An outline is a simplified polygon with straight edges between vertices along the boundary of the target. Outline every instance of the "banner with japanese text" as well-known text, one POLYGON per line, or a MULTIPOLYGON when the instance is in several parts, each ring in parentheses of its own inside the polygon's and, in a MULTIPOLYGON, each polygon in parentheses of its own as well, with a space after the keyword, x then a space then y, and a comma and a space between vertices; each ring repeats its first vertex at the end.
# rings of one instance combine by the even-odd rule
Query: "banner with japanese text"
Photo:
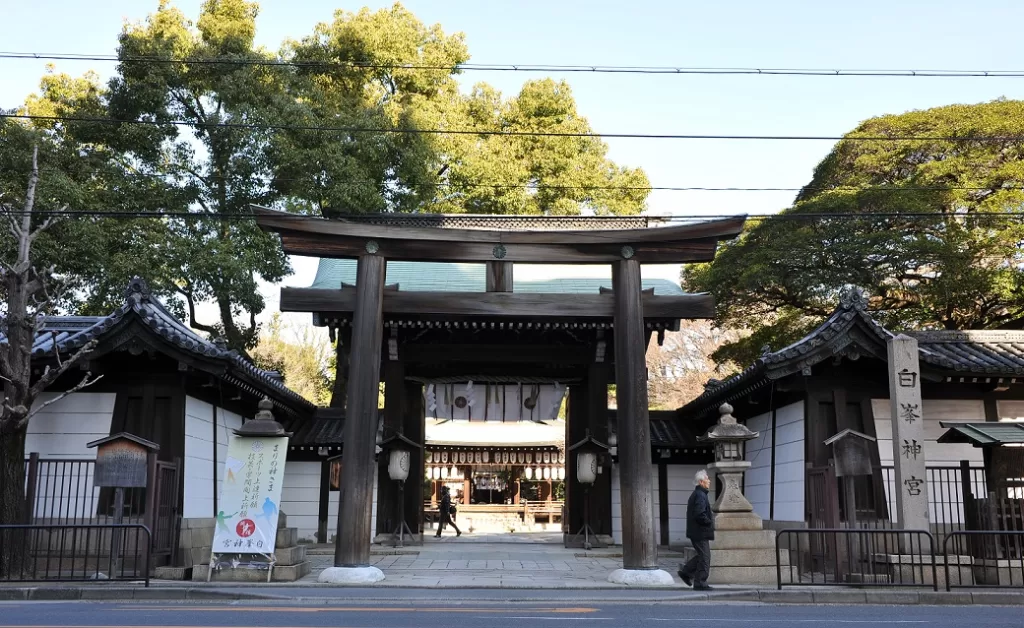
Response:
POLYGON ((269 554, 274 552, 279 515, 279 508, 287 451, 288 437, 235 437, 229 442, 219 503, 213 547, 213 554, 269 554))

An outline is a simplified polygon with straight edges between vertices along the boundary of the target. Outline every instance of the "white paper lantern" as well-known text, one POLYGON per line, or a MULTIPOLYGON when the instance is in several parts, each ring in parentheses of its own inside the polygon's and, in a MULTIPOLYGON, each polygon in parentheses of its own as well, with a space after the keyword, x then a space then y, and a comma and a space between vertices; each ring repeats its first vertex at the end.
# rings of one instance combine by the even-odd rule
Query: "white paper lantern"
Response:
POLYGON ((533 476, 533 470, 531 467, 527 467, 524 469, 524 473, 527 480, 532 480, 533 476))
POLYGON ((597 457, 594 453, 588 452, 582 452, 577 455, 577 480, 584 484, 591 484, 595 482, 598 471, 597 457))
POLYGON ((434 480, 440 479, 440 468, 435 466, 436 467, 432 467, 432 476, 434 480))
POLYGON ((395 449, 391 451, 389 455, 388 474, 391 480, 396 481, 405 481, 408 477, 410 468, 411 454, 408 450, 395 449))
POLYGON ((550 463, 550 452, 544 452, 543 455, 543 462, 546 463, 550 463))
POLYGON ((540 468, 536 466, 533 470, 533 474, 536 479, 539 480, 542 478, 542 473, 540 468))
POLYGON ((440 472, 440 476, 443 480, 448 478, 448 468, 446 467, 441 467, 440 472))
POLYGON ((482 452, 483 462, 484 463, 489 463, 490 456, 488 450, 487 452, 486 450, 482 452))
POLYGON ((565 478, 565 468, 560 466, 557 470, 557 479, 560 480, 564 480, 565 478))
POLYGON ((454 478, 458 476, 458 469, 454 466, 452 466, 450 472, 450 477, 454 478))
POLYGON ((546 481, 547 480, 551 479, 551 469, 548 467, 544 467, 543 470, 543 477, 546 481))

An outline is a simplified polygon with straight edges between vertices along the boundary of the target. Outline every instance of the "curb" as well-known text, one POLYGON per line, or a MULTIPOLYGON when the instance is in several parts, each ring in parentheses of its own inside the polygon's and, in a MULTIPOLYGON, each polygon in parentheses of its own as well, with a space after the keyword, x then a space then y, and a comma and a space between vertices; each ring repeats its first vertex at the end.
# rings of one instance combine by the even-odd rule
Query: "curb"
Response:
MULTIPOLYGON (((971 605, 1024 606, 1024 591, 944 591, 786 590, 762 589, 740 590, 725 590, 708 593, 700 593, 677 589, 660 589, 662 596, 620 597, 606 589, 575 589, 594 593, 572 597, 575 602, 626 602, 744 602, 779 605, 971 605)), ((268 590, 266 594, 196 587, 1 587, 0 601, 278 601, 284 600, 327 605, 349 603, 355 600, 380 601, 380 598, 354 597, 325 597, 313 595, 294 596, 284 587, 268 590)), ((523 595, 494 599, 501 602, 552 602, 552 598, 523 595)), ((429 587, 406 587, 421 590, 437 589, 429 587)), ((534 589, 518 588, 522 591, 538 591, 534 589)), ((658 589, 630 589, 652 591, 658 589)))

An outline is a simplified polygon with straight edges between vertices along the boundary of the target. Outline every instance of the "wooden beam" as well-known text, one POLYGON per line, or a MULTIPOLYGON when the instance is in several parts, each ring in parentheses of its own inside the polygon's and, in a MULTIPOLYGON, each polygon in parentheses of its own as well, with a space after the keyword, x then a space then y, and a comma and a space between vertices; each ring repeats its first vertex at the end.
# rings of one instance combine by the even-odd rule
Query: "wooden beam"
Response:
POLYGON ((634 259, 619 261, 613 268, 613 284, 615 303, 614 326, 617 412, 623 546, 623 565, 625 569, 647 570, 658 568, 657 541, 654 530, 650 441, 644 315, 641 293, 641 276, 639 263, 634 259))
POLYGON ((489 292, 504 292, 509 293, 513 292, 513 262, 499 262, 489 261, 486 265, 486 290, 489 292))
POLYGON ((375 444, 378 421, 377 399, 379 390, 382 332, 382 310, 386 261, 381 256, 365 255, 358 260, 357 281, 351 350, 349 358, 350 372, 347 390, 347 409, 344 430, 344 460, 341 478, 335 560, 335 567, 365 567, 370 565, 371 523, 372 516, 375 444))
MULTIPOLYGON (((390 291, 384 293, 383 311, 387 314, 453 316, 497 316, 543 318, 612 318, 614 313, 615 294, 565 294, 486 292, 412 292, 390 291)), ((354 312, 357 291, 353 290, 331 290, 308 288, 281 288, 281 311, 300 312, 354 312)), ((705 294, 668 295, 643 294, 643 314, 648 318, 709 319, 715 316, 713 296, 705 294)))
POLYGON ((435 364, 441 361, 448 363, 459 362, 498 362, 506 364, 523 362, 531 363, 580 364, 590 363, 590 348, 585 346, 528 345, 434 344, 420 345, 410 344, 402 347, 404 361, 411 363, 425 363, 435 364))
POLYGON ((325 258, 355 258, 366 252, 368 246, 389 259, 403 261, 483 262, 496 261, 559 264, 590 264, 613 263, 623 258, 624 247, 630 247, 631 258, 644 263, 690 263, 712 261, 719 240, 715 237, 664 243, 630 243, 622 240, 604 239, 599 243, 571 244, 490 243, 459 241, 455 235, 443 241, 391 239, 372 239, 322 233, 311 233, 282 230, 280 234, 284 253, 325 258))

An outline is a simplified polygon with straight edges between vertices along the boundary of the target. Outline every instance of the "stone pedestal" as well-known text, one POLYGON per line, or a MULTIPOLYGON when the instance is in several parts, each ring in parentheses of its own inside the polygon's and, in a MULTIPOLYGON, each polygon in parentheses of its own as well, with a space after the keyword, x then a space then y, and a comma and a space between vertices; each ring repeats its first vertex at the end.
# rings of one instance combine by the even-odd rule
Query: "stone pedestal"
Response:
MULTIPOLYGON (((270 574, 270 582, 293 582, 309 574, 312 567, 306 557, 306 546, 298 544, 298 528, 287 528, 287 515, 282 511, 279 516, 274 555, 276 561, 270 574)), ((268 570, 271 566, 264 555, 238 555, 224 554, 220 556, 221 564, 214 569, 209 581, 228 582, 266 582, 268 578, 268 570)), ((202 564, 196 564, 192 570, 192 581, 206 581, 208 577, 210 554, 208 547, 202 564)), ((212 525, 210 533, 212 539, 212 525)))
MULTIPOLYGON (((708 583, 713 584, 747 584, 774 585, 777 581, 776 554, 775 546, 776 534, 774 530, 764 530, 761 518, 751 511, 746 513, 723 513, 716 516, 715 527, 715 540, 711 542, 711 569, 708 583)), ((782 558, 786 561, 787 557, 784 552, 782 558)))

